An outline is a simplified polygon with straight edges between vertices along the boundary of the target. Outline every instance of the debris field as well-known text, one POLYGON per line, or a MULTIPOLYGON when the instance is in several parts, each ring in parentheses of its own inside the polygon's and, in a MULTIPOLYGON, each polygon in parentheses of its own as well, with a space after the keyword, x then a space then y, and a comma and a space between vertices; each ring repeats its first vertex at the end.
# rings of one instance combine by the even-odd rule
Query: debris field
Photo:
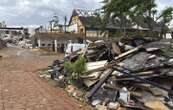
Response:
POLYGON ((101 41, 89 42, 85 48, 74 52, 62 60, 55 60, 53 63, 45 73, 40 75, 40 77, 49 78, 56 80, 58 85, 66 90, 70 95, 83 102, 85 102, 98 109, 99 110, 140 110, 169 110, 173 109, 173 48, 173 40, 166 39, 154 40, 156 39, 138 38, 126 39, 122 39, 118 42, 110 41, 101 41))

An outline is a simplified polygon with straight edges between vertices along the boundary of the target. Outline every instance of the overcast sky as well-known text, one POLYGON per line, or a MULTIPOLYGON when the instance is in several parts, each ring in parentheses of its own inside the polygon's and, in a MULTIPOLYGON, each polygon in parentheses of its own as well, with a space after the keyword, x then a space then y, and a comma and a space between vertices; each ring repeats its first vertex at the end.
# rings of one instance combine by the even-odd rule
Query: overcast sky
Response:
MULTIPOLYGON (((45 25, 49 21, 51 16, 55 14, 56 14, 62 18, 66 15, 69 17, 70 16, 72 11, 74 8, 87 9, 96 9, 100 7, 103 4, 99 3, 103 0, 0 0, 0 21, 6 21, 7 25, 45 25)), ((173 0, 156 0, 159 5, 159 9, 162 9, 166 7, 167 6, 173 6, 173 0)))

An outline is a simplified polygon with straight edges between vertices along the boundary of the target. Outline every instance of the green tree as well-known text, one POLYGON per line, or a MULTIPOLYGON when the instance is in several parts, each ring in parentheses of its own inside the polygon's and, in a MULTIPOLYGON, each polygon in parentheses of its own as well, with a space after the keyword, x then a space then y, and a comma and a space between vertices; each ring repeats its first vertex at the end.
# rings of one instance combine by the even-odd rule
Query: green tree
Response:
POLYGON ((171 20, 172 22, 173 17, 172 12, 173 12, 173 8, 171 7, 169 7, 167 8, 161 12, 161 14, 157 17, 156 21, 159 21, 161 25, 161 34, 164 35, 168 32, 166 31, 169 31, 168 25, 169 27, 171 20))
POLYGON ((110 22, 110 19, 115 25, 115 23, 119 23, 121 28, 123 29, 124 33, 125 36, 126 32, 126 26, 128 21, 129 23, 129 19, 132 14, 130 13, 132 13, 131 10, 133 6, 134 5, 132 1, 134 0, 105 0, 103 2, 105 5, 104 4, 103 8, 105 15, 104 17, 107 22, 110 22))
POLYGON ((55 16, 52 16, 51 20, 49 21, 50 25, 50 29, 52 32, 54 28, 58 26, 59 26, 59 17, 57 15, 53 15, 55 16))
MULTIPOLYGON (((156 5, 155 0, 105 0, 103 1, 104 5, 103 7, 105 18, 107 21, 110 20, 116 22, 120 22, 121 26, 124 30, 128 22, 131 21, 132 24, 135 24, 136 22, 136 17, 140 17, 139 16, 144 19, 144 20, 151 32, 153 32, 155 24, 160 24, 161 26, 161 33, 163 34, 167 32, 169 23, 170 23, 173 17, 172 12, 173 12, 173 8, 171 7, 169 7, 164 10, 159 14, 158 12, 159 12, 157 8, 157 3, 156 5)), ((125 30, 124 32, 125 35, 125 30)))

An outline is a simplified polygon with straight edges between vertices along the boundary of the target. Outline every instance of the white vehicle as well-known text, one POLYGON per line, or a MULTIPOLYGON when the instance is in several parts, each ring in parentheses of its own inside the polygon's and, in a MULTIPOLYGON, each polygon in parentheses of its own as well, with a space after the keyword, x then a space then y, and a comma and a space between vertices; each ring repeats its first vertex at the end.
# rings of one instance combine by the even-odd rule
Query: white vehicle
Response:
POLYGON ((88 46, 85 44, 73 43, 69 43, 66 48, 65 53, 65 57, 76 51, 78 51, 78 50, 86 48, 88 46))

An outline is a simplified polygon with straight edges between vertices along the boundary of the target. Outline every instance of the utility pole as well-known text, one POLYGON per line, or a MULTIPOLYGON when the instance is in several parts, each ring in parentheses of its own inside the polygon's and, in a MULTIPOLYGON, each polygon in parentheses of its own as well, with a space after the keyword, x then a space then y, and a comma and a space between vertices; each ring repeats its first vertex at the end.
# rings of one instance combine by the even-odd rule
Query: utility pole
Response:
POLYGON ((67 29, 66 25, 67 21, 67 16, 65 16, 64 19, 64 26, 65 30, 64 30, 66 34, 67 30, 66 27, 67 29))

